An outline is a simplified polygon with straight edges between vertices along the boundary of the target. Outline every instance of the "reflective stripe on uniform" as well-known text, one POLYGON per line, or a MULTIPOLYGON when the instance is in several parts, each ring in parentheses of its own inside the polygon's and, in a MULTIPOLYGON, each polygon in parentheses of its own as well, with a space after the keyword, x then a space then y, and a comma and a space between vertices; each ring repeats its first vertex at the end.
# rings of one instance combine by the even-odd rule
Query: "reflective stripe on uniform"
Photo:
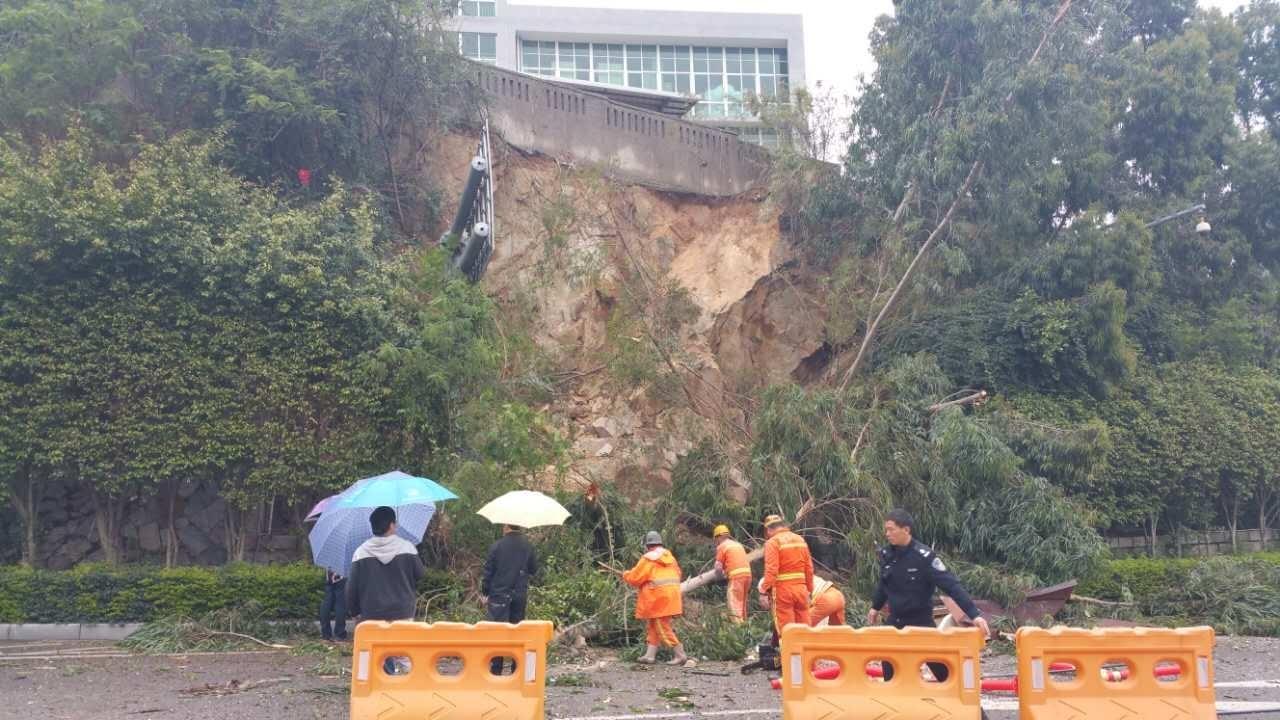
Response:
POLYGON ((776 580, 779 582, 797 580, 802 580, 806 579, 806 574, 802 572, 798 572, 794 573, 784 573, 776 576, 776 580))
POLYGON ((675 585, 681 584, 679 578, 667 578, 663 579, 651 580, 648 584, 652 587, 657 587, 675 585))
POLYGON ((743 568, 738 568, 729 572, 727 576, 731 578, 746 575, 750 575, 751 571, 750 567, 741 567, 743 568))
POLYGON ((809 548, 806 542, 801 541, 799 542, 792 542, 784 543, 780 542, 775 544, 781 549, 788 548, 809 548))

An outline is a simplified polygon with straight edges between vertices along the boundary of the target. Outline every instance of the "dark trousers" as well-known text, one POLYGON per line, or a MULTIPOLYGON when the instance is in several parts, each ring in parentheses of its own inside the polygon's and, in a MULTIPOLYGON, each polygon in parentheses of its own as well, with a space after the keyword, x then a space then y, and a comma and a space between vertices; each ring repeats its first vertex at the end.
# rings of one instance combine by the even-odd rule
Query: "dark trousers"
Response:
MULTIPOLYGON (((490 595, 487 607, 487 620, 496 622, 519 623, 525 619, 527 604, 527 595, 506 595, 490 595)), ((491 660, 491 675, 503 675, 505 659, 500 657, 491 660)), ((512 672, 515 672, 514 662, 512 672)))
MULTIPOLYGON (((931 613, 922 614, 905 617, 890 616, 888 623, 899 629, 907 627, 920 627, 935 628, 931 613)), ((937 682, 945 682, 949 676, 949 670, 944 663, 926 663, 937 682)), ((884 663, 883 672, 883 678, 887 682, 893 678, 894 669, 891 663, 884 663)))
POLYGON ((345 640, 347 636, 345 598, 346 578, 332 584, 325 583, 325 595, 321 605, 319 619, 322 637, 326 639, 334 639, 345 640))

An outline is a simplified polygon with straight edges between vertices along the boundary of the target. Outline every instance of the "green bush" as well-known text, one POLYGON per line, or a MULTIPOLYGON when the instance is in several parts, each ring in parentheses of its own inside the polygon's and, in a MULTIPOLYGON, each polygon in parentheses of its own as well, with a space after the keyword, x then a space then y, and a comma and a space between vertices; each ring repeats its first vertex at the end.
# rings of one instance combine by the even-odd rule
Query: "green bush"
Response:
POLYGON ((1221 632, 1231 634, 1280 635, 1280 552, 1208 558, 1132 558, 1108 561, 1098 572, 1084 579, 1076 589, 1077 594, 1105 599, 1131 602, 1141 620, 1171 625, 1210 624, 1221 632))
POLYGON ((0 567, 0 622, 23 623, 94 622, 140 622, 169 617, 197 617, 216 611, 253 603, 262 608, 263 617, 272 620, 310 618, 316 613, 323 591, 323 574, 319 568, 303 564, 267 566, 233 565, 218 568, 190 567, 166 569, 143 566, 116 567, 87 564, 68 571, 33 570, 25 567, 0 567))

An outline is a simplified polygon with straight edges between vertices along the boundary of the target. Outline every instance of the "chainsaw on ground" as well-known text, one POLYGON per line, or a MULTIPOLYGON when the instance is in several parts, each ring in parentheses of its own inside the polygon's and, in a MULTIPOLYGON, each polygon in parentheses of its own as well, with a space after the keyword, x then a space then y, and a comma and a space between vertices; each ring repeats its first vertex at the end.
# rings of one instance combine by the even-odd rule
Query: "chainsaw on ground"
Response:
POLYGON ((743 675, 759 670, 781 672, 781 656, 778 648, 767 642, 757 645, 757 660, 741 666, 740 671, 743 675))

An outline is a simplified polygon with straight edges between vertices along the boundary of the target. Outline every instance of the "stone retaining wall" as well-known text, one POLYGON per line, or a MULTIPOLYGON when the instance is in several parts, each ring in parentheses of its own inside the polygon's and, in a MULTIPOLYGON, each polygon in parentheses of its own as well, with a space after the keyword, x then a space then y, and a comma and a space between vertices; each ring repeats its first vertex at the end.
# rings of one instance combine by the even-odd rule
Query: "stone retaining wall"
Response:
MULTIPOLYGON (((1182 533, 1181 541, 1182 555, 1187 556, 1212 556, 1232 553, 1231 534, 1224 528, 1205 531, 1189 531, 1182 533)), ((1268 541, 1265 548, 1262 541, 1262 532, 1258 529, 1237 531, 1237 545, 1240 552, 1258 552, 1266 550, 1280 550, 1280 529, 1271 529, 1268 534, 1268 541)), ((1116 557, 1140 556, 1149 555, 1149 539, 1144 536, 1117 536, 1106 539, 1116 557)), ((1172 534, 1166 534, 1158 537, 1158 556, 1177 556, 1178 545, 1172 534)))
MULTIPOLYGON (((80 562, 101 561, 103 556, 95 524, 93 494, 87 489, 56 483, 49 487, 39 506, 39 546, 42 568, 67 569, 80 562)), ((227 562, 226 531, 227 506, 214 487, 199 483, 187 483, 180 487, 175 506, 175 526, 179 539, 178 562, 184 565, 217 565, 227 562)), ((132 504, 125 512, 121 528, 126 561, 162 563, 166 554, 161 532, 168 512, 160 497, 132 504)), ((247 520, 246 561, 262 563, 291 562, 309 556, 304 530, 288 527, 288 518, 275 517, 270 535, 265 532, 267 524, 252 514, 247 520)))
POLYGON ((597 94, 573 89, 501 68, 476 63, 474 78, 486 97, 491 125, 507 143, 523 150, 595 165, 616 179, 656 188, 714 196, 729 196, 742 193, 761 183, 770 161, 765 149, 741 140, 734 133, 617 103, 597 94))

